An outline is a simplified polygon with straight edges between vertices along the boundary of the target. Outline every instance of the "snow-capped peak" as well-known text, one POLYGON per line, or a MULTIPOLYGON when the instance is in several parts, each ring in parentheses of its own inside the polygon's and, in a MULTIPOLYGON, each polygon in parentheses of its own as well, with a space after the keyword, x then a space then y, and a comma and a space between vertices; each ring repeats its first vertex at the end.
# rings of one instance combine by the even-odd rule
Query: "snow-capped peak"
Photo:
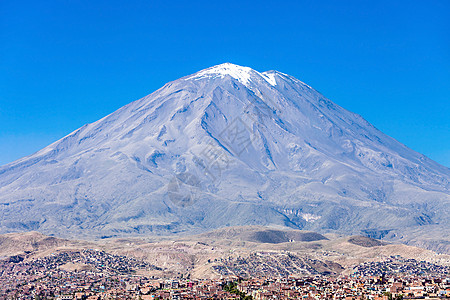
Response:
POLYGON ((187 78, 190 79, 215 78, 222 78, 228 75, 239 81, 241 83, 246 86, 248 86, 252 80, 252 76, 258 75, 264 79, 273 86, 276 85, 276 82, 273 74, 263 74, 256 71, 248 67, 240 66, 235 64, 229 63, 224 63, 206 69, 198 72, 191 76, 187 78))

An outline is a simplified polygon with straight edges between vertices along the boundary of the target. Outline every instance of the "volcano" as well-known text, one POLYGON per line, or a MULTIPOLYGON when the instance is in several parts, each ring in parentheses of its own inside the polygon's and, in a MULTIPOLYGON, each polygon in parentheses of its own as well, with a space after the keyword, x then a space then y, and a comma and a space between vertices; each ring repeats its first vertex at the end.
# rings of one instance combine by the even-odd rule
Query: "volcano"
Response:
POLYGON ((92 124, 88 124, 34 154, 0 167, 0 232, 34 231, 66 237, 112 237, 157 234, 192 234, 226 226, 259 225, 300 229, 328 233, 356 234, 426 246, 430 248, 449 250, 450 222, 450 170, 384 134, 358 115, 335 104, 308 85, 293 77, 277 71, 258 72, 250 68, 227 63, 209 68, 171 82, 149 95, 125 106, 92 124))

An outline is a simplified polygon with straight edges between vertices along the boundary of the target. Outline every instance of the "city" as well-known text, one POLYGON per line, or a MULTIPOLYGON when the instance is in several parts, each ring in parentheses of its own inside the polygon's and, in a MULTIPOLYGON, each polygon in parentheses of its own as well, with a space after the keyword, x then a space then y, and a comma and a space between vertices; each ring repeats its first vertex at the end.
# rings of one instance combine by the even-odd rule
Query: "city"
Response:
POLYGON ((143 261, 125 256, 109 254, 103 251, 88 249, 79 251, 53 253, 48 256, 27 261, 18 256, 13 256, 0 261, 0 299, 159 299, 375 299, 385 300, 394 299, 425 299, 450 298, 450 267, 394 256, 388 257, 382 261, 366 262, 356 266, 346 274, 331 275, 323 274, 295 276, 274 271, 277 276, 253 276, 241 277, 233 275, 224 276, 219 273, 216 279, 200 279, 182 275, 175 278, 164 278, 157 276, 145 275, 162 269, 143 261))

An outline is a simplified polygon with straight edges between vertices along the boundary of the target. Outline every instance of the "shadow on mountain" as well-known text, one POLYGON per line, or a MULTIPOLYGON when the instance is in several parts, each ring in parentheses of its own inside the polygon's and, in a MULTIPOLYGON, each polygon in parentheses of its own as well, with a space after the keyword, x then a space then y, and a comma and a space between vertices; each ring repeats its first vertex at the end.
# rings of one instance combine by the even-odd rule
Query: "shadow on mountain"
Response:
POLYGON ((318 233, 312 232, 288 231, 274 230, 268 229, 270 230, 265 230, 253 232, 250 233, 247 240, 250 241, 260 243, 270 243, 275 244, 287 242, 292 242, 299 241, 308 242, 328 239, 322 235, 318 233))
POLYGON ((348 239, 348 242, 353 244, 356 245, 369 248, 369 247, 384 246, 388 244, 386 243, 369 237, 359 236, 353 236, 348 239))

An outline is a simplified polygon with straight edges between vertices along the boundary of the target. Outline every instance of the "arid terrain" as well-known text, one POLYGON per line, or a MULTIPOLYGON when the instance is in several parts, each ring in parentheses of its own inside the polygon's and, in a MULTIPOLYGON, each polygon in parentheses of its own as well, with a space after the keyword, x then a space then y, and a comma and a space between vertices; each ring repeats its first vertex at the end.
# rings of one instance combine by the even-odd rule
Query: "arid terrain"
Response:
POLYGON ((227 227, 195 236, 132 238, 120 239, 106 239, 94 241, 70 240, 46 236, 36 232, 4 234, 0 236, 0 256, 4 262, 30 262, 52 258, 51 265, 64 270, 103 270, 105 263, 105 257, 111 272, 121 272, 115 265, 125 264, 134 266, 132 272, 157 278, 189 277, 194 278, 247 277, 268 276, 272 277, 303 276, 321 274, 352 274, 359 265, 386 261, 393 258, 426 262, 432 265, 450 267, 450 256, 415 247, 398 244, 393 244, 361 236, 347 236, 323 235, 309 231, 287 230, 258 226, 227 227))

